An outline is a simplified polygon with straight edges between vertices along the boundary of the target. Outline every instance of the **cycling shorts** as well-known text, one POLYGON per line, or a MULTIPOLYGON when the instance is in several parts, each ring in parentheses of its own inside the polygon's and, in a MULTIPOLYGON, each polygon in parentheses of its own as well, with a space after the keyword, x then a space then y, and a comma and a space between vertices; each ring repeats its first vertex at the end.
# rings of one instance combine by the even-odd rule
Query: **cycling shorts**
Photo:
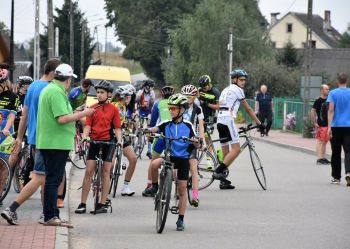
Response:
POLYGON ((220 139, 227 138, 219 142, 223 145, 222 146, 239 143, 239 134, 234 123, 234 121, 232 117, 229 116, 219 117, 218 120, 217 127, 220 139))
POLYGON ((196 149, 193 149, 190 155, 189 159, 196 159, 198 162, 198 149, 194 148, 196 149))
POLYGON ((102 148, 102 157, 101 159, 106 162, 112 162, 113 155, 115 150, 115 145, 111 145, 103 144, 99 145, 91 143, 90 142, 89 149, 87 157, 87 160, 96 160, 96 157, 99 156, 99 150, 101 146, 102 148))
POLYGON ((174 163, 174 169, 177 169, 177 176, 178 180, 183 180, 187 181, 189 177, 189 171, 190 167, 189 160, 188 158, 170 157, 170 161, 174 163))

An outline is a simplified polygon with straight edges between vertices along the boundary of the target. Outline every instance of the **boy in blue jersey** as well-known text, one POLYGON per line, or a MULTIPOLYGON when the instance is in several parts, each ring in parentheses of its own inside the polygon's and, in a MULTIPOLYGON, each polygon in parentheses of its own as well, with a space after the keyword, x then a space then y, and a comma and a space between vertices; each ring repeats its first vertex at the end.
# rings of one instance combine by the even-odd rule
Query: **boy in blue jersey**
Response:
MULTIPOLYGON (((184 216, 186 208, 186 188, 189 175, 189 158, 192 151, 195 147, 193 146, 200 147, 199 143, 191 143, 181 140, 177 140, 172 142, 170 150, 170 159, 174 164, 174 168, 177 170, 179 201, 179 215, 178 220, 176 223, 178 231, 182 231, 185 229, 184 222, 184 216)), ((188 105, 188 99, 184 96, 180 94, 175 94, 168 99, 169 110, 172 118, 172 120, 163 122, 157 126, 148 129, 148 131, 162 133, 165 137, 174 138, 180 138, 184 137, 191 138, 195 138, 195 132, 191 123, 183 119, 183 115, 188 105)), ((152 177, 152 187, 145 190, 146 194, 155 194, 158 190, 158 170, 163 160, 161 157, 152 161, 151 167, 152 177)), ((165 148, 169 143, 165 140, 165 148)))

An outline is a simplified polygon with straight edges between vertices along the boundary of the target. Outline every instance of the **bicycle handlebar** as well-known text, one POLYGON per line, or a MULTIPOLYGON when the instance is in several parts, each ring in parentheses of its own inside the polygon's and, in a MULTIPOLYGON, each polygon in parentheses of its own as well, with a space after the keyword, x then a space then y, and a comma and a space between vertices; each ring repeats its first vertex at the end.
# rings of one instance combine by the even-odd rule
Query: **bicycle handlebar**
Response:
POLYGON ((179 138, 167 137, 162 134, 157 133, 153 133, 150 137, 157 138, 161 138, 167 140, 173 141, 177 141, 181 140, 187 142, 199 143, 199 138, 195 137, 195 139, 198 139, 198 141, 194 141, 193 139, 183 136, 179 138))
POLYGON ((239 129, 240 131, 238 132, 239 134, 246 133, 251 130, 254 129, 259 128, 259 125, 257 125, 253 126, 253 124, 249 124, 245 127, 240 127, 239 129))
POLYGON ((118 143, 107 141, 102 141, 90 140, 86 140, 85 138, 84 142, 87 142, 98 145, 104 145, 102 144, 109 145, 118 145, 118 143))

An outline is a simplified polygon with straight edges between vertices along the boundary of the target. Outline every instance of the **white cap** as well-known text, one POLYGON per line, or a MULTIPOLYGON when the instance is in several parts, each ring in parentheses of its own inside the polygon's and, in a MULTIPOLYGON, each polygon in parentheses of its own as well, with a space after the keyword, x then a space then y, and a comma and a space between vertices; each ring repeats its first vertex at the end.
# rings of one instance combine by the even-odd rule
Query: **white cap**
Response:
POLYGON ((55 74, 58 76, 63 76, 67 77, 72 76, 75 78, 77 78, 77 75, 73 73, 73 70, 71 66, 67 64, 60 64, 55 70, 55 74))

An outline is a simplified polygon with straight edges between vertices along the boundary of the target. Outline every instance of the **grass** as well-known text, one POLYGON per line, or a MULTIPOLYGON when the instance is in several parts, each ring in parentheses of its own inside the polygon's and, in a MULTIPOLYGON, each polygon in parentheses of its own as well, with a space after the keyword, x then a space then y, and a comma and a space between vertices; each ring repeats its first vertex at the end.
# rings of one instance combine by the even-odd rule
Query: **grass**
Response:
MULTIPOLYGON (((104 53, 100 53, 100 58, 102 62, 102 65, 115 66, 128 68, 131 74, 136 74, 144 72, 141 66, 138 62, 132 60, 128 60, 122 57, 122 55, 118 53, 114 52, 107 52, 106 54, 104 53)), ((93 57, 94 61, 98 60, 98 54, 96 51, 93 53, 93 57)))

